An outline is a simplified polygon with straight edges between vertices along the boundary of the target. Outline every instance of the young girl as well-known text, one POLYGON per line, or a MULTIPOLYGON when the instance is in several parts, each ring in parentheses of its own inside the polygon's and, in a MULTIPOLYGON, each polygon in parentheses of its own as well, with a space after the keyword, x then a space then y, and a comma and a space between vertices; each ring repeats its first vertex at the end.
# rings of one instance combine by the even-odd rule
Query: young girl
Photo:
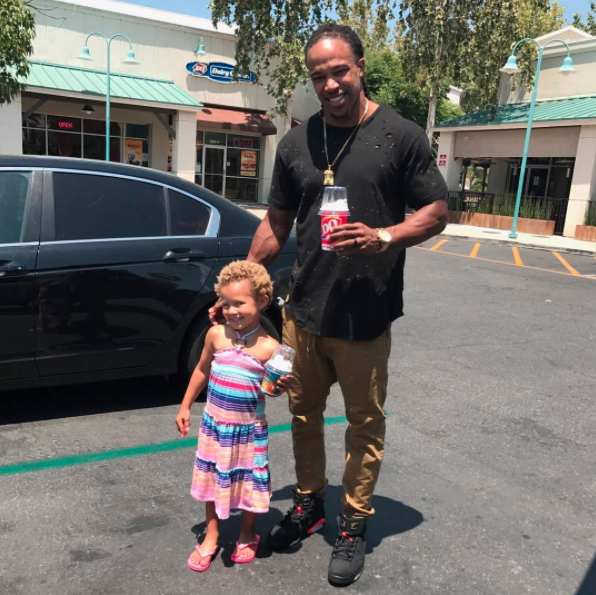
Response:
MULTIPOLYGON (((255 558, 259 540, 255 527, 257 515, 268 511, 271 494, 268 464, 268 428, 265 416, 265 399, 259 388, 265 372, 264 365, 279 345, 260 325, 260 314, 271 302, 273 286, 265 267, 252 262, 238 261, 223 267, 214 290, 220 299, 226 324, 211 327, 207 333, 201 358, 192 376, 176 419, 177 426, 183 437, 187 435, 190 424, 190 407, 208 383, 207 401, 200 426, 191 493, 196 500, 206 502, 206 537, 189 558, 187 564, 193 571, 206 572, 218 550, 219 520, 228 518, 231 509, 243 509, 244 515, 240 536, 231 558, 235 563, 247 563, 255 558)), ((286 376, 278 380, 278 387, 285 392, 292 377, 286 376)))

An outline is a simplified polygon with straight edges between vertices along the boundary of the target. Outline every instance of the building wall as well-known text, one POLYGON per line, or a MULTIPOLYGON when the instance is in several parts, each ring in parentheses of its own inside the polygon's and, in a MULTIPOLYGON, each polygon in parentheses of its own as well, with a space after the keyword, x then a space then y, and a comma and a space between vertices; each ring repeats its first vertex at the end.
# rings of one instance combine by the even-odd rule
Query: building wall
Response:
POLYGON ((104 41, 95 36, 88 41, 93 62, 80 60, 78 56, 88 34, 97 31, 109 37, 115 34, 123 34, 129 37, 140 65, 122 64, 128 50, 128 43, 117 38, 112 44, 111 68, 113 72, 171 80, 201 102, 225 106, 269 111, 275 103, 262 86, 241 83, 229 84, 213 82, 204 77, 193 77, 185 70, 186 63, 199 60, 194 53, 202 36, 207 53, 200 61, 220 61, 234 64, 235 38, 231 35, 208 31, 204 31, 151 21, 48 0, 40 0, 39 7, 57 8, 49 13, 50 17, 36 12, 36 36, 34 40, 32 58, 60 64, 106 70, 106 46, 104 41))
MULTIPOLYGON (((591 40, 574 41, 570 42, 571 55, 576 73, 565 76, 558 72, 567 53, 563 45, 559 44, 554 44, 545 50, 541 67, 537 95, 537 100, 542 100, 584 95, 596 95, 596 79, 594 75, 596 71, 596 37, 591 40)), ((499 99, 500 104, 523 102, 529 102, 531 98, 532 88, 528 89, 519 84, 519 76, 502 75, 499 99)))
MULTIPOLYGON (((522 157, 525 135, 525 129, 510 129, 504 130, 464 131, 455 133, 456 137, 454 155, 459 158, 509 157, 522 157)), ((533 128, 531 138, 529 156, 534 157, 569 157, 576 156, 580 132, 580 127, 559 127, 557 128, 533 128)))

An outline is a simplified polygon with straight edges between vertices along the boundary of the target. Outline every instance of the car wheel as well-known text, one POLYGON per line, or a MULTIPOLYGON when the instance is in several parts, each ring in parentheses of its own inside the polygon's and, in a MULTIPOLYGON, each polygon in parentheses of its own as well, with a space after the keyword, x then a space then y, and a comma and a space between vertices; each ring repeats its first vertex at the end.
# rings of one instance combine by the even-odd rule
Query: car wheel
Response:
MULTIPOLYGON (((201 354, 204 346, 206 334, 211 325, 208 316, 197 319, 189 331, 185 349, 181 359, 181 373, 185 381, 189 380, 200 359, 201 354)), ((268 334, 277 340, 281 341, 279 334, 273 322, 264 314, 261 317, 261 325, 268 334)))

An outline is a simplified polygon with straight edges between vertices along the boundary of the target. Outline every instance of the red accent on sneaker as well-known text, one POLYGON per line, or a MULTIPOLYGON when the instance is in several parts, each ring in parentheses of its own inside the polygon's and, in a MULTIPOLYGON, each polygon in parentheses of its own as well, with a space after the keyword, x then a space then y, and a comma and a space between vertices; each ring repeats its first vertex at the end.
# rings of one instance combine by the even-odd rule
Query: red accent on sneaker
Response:
POLYGON ((307 530, 307 534, 311 535, 313 533, 321 529, 322 529, 325 524, 325 519, 321 519, 311 527, 307 530))
POLYGON ((296 508, 297 512, 301 513, 302 511, 302 510, 301 506, 297 506, 296 508))

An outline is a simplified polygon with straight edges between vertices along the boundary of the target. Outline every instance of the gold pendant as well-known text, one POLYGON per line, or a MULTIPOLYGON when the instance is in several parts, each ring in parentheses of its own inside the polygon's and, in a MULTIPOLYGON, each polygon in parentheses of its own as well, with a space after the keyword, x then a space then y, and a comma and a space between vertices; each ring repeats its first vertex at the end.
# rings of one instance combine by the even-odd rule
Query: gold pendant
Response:
POLYGON ((327 186, 334 186, 334 173, 332 169, 328 169, 324 171, 324 185, 327 186))

